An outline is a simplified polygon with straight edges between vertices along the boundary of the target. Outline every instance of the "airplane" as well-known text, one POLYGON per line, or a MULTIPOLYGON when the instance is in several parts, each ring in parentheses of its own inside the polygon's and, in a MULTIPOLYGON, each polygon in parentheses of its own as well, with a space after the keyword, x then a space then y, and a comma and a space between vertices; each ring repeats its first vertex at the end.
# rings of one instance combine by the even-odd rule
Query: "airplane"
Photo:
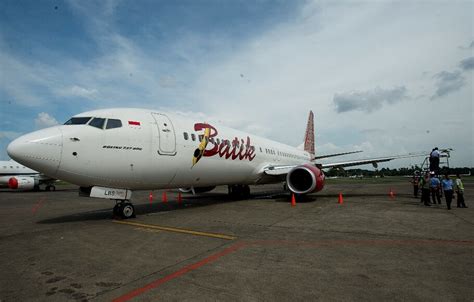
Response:
POLYGON ((54 183, 56 180, 44 175, 37 171, 31 169, 12 160, 8 161, 0 161, 0 188, 6 188, 22 190, 39 190, 41 185, 46 185, 45 190, 47 191, 56 190, 54 183))
POLYGON ((145 189, 149 190, 178 188, 194 192, 207 192, 219 185, 228 185, 229 196, 245 197, 250 195, 249 185, 284 183, 290 192, 298 196, 323 190, 325 179, 323 168, 344 167, 371 164, 376 167, 378 163, 416 155, 391 156, 327 164, 315 163, 316 159, 356 153, 361 151, 315 156, 314 133, 314 114, 310 111, 306 130, 304 150, 223 126, 215 126, 209 123, 176 114, 143 109, 115 108, 83 112, 72 117, 62 125, 51 127, 23 135, 9 144, 7 151, 11 158, 47 175, 78 185, 80 196, 116 200, 113 210, 114 216, 120 216, 125 219, 135 217, 135 211, 131 199, 133 190, 145 189))

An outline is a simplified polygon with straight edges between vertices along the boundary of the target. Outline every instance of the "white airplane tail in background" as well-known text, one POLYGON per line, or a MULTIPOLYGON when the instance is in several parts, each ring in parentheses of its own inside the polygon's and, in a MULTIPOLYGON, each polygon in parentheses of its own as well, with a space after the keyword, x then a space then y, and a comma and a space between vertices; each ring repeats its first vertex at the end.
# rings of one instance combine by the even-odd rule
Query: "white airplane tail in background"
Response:
POLYGON ((314 124, 314 115, 312 111, 311 112, 310 110, 306 129, 305 136, 304 147, 304 151, 309 152, 313 158, 315 155, 315 145, 314 124))

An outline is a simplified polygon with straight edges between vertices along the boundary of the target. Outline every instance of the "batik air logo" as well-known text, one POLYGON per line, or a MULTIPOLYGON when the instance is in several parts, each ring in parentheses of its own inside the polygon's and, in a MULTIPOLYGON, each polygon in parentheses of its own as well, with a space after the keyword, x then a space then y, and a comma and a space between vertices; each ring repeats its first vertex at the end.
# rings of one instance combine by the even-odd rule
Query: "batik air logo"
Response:
POLYGON ((194 152, 192 161, 193 166, 203 157, 207 157, 218 156, 222 158, 234 160, 247 160, 252 161, 255 157, 255 147, 251 145, 249 136, 246 137, 246 142, 242 139, 236 137, 231 141, 223 139, 219 145, 215 138, 218 134, 218 131, 211 125, 204 123, 197 123, 193 126, 195 131, 203 131, 201 142, 198 147, 194 152))

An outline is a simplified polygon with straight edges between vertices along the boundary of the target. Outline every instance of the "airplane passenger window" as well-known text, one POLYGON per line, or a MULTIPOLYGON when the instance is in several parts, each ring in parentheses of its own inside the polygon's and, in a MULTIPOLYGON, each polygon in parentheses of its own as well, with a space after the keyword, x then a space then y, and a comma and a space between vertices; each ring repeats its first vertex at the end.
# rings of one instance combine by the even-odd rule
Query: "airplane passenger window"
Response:
POLYGON ((68 120, 68 121, 63 124, 65 125, 80 125, 85 124, 92 118, 90 117, 74 117, 68 120))
POLYGON ((183 132, 184 139, 187 140, 188 140, 189 137, 187 132, 183 132))
POLYGON ((195 141, 196 139, 196 137, 194 133, 192 133, 191 136, 192 141, 195 141))
POLYGON ((108 119, 107 122, 106 129, 110 129, 123 127, 122 126, 121 120, 115 119, 108 119))
POLYGON ((220 145, 220 139, 218 137, 216 140, 218 145, 220 145))
POLYGON ((95 118, 88 124, 91 126, 101 129, 103 128, 105 121, 105 119, 103 118, 95 118))

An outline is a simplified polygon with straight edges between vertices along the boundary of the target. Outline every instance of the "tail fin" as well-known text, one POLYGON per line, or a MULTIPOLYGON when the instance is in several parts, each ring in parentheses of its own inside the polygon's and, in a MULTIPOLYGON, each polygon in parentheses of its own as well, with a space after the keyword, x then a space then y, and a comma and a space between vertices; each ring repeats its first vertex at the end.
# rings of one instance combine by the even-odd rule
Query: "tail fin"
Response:
POLYGON ((311 112, 310 110, 306 129, 304 145, 304 150, 308 152, 313 156, 315 155, 315 146, 314 125, 314 115, 312 111, 311 112))

